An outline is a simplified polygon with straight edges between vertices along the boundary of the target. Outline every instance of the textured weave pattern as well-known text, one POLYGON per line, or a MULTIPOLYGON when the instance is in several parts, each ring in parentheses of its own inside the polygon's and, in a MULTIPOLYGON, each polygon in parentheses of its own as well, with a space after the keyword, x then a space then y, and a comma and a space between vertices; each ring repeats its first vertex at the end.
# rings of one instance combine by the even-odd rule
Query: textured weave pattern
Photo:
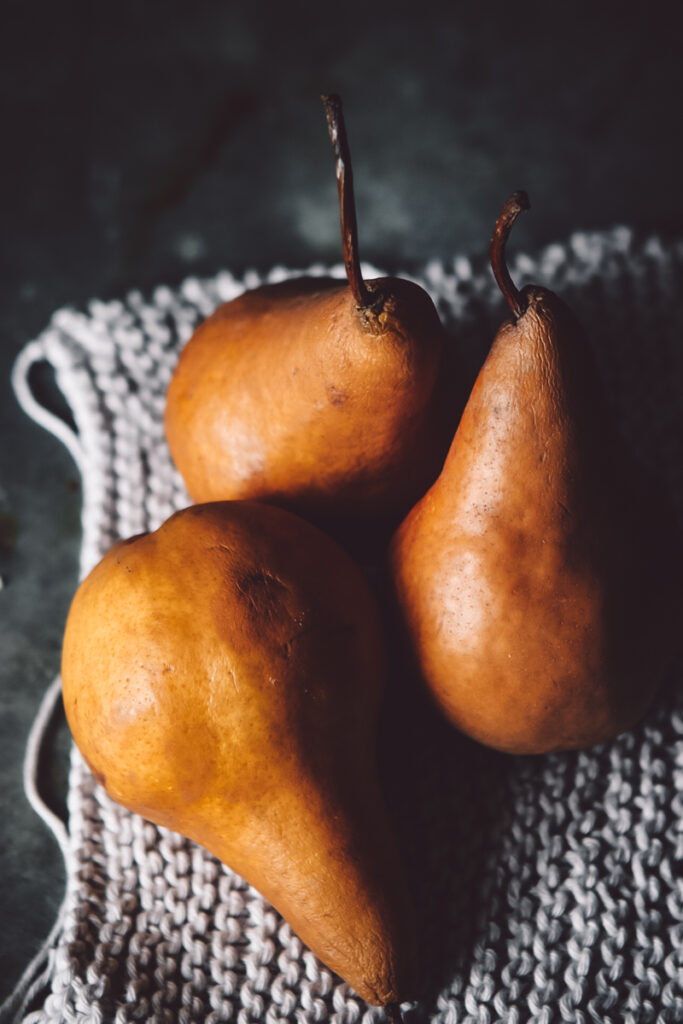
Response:
MULTIPOLYGON (((427 937, 427 995, 409 1011, 409 1020, 455 1022, 625 1022, 683 1022, 683 708, 677 670, 644 724, 611 744, 586 752, 537 758, 505 757, 461 740, 451 729, 420 721, 403 744, 390 795, 427 937)), ((65 916, 51 961, 50 993, 32 1022, 218 1022, 334 1021, 340 1024, 384 1019, 383 1011, 369 1008, 322 966, 256 892, 199 847, 112 804, 74 750, 70 777, 68 890, 65 916)), ((135 293, 122 302, 92 303, 86 313, 60 311, 32 351, 52 363, 77 425, 76 453, 84 476, 82 572, 88 571, 115 539, 155 527, 188 499, 164 443, 162 418, 165 391, 180 348, 201 316, 261 280, 220 275, 212 281, 187 280, 176 292, 162 287, 148 300, 135 293)), ((681 397, 683 349, 680 299, 683 245, 635 244, 628 230, 579 236, 510 267, 516 280, 549 284, 572 305, 589 330, 606 383, 628 440, 664 479, 683 514, 681 397)), ((504 310, 487 268, 459 258, 451 266, 428 265, 418 279, 431 293, 472 381, 504 310)), ((290 276, 279 269, 268 280, 290 276)))

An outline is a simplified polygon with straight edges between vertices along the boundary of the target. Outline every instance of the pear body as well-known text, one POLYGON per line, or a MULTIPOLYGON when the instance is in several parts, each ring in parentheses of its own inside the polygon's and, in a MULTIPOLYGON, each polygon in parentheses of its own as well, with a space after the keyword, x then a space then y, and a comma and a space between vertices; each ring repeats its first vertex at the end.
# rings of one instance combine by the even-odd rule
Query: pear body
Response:
POLYGON ((172 516, 159 530, 117 544, 82 583, 72 603, 65 632, 62 667, 65 709, 74 738, 96 777, 116 801, 151 820, 196 840, 246 879, 276 907, 313 951, 370 1002, 383 1003, 404 998, 414 969, 414 940, 410 907, 398 855, 379 786, 375 755, 376 720, 385 676, 385 653, 374 600, 360 572, 340 548, 309 524, 279 509, 245 501, 194 506, 172 516))
POLYGON ((443 329, 431 299, 418 285, 397 278, 366 282, 375 303, 368 309, 359 309, 347 284, 338 280, 302 278, 253 290, 218 308, 197 330, 183 350, 166 396, 165 429, 172 456, 194 500, 255 499, 277 503, 319 523, 335 519, 399 519, 435 478, 445 453, 432 396, 441 357, 443 329))
POLYGON ((487 745, 513 753, 536 753, 582 747, 605 741, 633 725, 646 710, 672 654, 674 624, 680 612, 680 588, 674 581, 676 563, 680 568, 680 536, 615 433, 582 330, 567 307, 549 291, 532 287, 523 292, 525 311, 517 321, 502 325, 476 382, 438 480, 402 523, 391 544, 391 566, 396 598, 421 675, 446 715, 464 732, 487 745))

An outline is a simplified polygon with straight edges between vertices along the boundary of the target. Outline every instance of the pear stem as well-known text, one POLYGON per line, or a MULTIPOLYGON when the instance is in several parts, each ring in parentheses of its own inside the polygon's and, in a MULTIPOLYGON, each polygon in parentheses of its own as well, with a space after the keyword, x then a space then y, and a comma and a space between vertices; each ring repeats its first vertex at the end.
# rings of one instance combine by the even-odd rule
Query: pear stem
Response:
POLYGON ((386 1004, 384 1008, 387 1016, 392 1023, 393 1024, 405 1024, 405 1022, 399 1003, 395 1002, 391 1002, 386 1004))
POLYGON ((496 223, 490 245, 490 262, 495 279, 515 318, 519 319, 524 312, 520 293, 512 281, 505 259, 505 247, 512 227, 521 211, 530 210, 530 202, 526 191, 518 190, 511 195, 507 200, 496 223))
POLYGON ((366 308, 372 305, 373 300, 366 286, 361 273, 358 249, 357 225, 351 160, 341 101, 338 95, 333 94, 322 96, 330 136, 336 160, 336 174, 339 197, 343 256, 350 289, 359 308, 366 308))

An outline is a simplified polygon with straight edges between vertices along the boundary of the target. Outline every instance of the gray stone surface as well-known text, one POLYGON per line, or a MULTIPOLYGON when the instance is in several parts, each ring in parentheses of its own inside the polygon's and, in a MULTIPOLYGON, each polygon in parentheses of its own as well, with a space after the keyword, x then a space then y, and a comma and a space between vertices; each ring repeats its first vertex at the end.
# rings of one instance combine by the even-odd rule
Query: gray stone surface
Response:
MULTIPOLYGON (((354 159, 362 257, 395 268, 485 249, 498 208, 512 188, 527 187, 534 207, 517 232, 514 244, 531 249, 580 229, 630 223, 640 231, 683 234, 683 208, 679 200, 681 71, 675 5, 667 4, 524 3, 458 4, 350 3, 332 10, 300 2, 232 4, 199 0, 158 5, 122 0, 115 5, 39 1, 4 5, 0 88, 7 110, 0 175, 2 265, 0 315, 0 592, 0 998, 6 995, 51 923, 61 896, 62 870, 56 845, 24 800, 21 783, 22 750, 41 695, 58 667, 61 632, 77 572, 79 492, 75 468, 61 446, 22 416, 9 391, 9 366, 20 346, 43 328, 56 308, 202 273, 339 259, 336 193, 319 92, 335 90, 343 94, 354 159)), ((51 736, 42 769, 52 805, 63 811, 67 734, 63 722, 51 736)), ((36 383, 48 404, 60 405, 48 379, 36 383)))

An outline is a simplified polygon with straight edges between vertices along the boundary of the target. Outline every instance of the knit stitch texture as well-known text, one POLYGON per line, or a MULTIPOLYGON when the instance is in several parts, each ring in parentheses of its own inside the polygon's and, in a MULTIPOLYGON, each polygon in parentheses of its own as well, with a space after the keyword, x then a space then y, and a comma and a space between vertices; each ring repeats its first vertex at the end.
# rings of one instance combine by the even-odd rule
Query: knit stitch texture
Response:
MULTIPOLYGON (((503 756, 463 740, 450 728, 417 721, 414 734, 402 737, 390 798, 426 935, 425 997, 407 1010, 408 1021, 447 1024, 590 1024, 680 1024, 683 1018, 683 705, 678 665, 643 724, 611 743, 586 751, 532 758, 503 756)), ((384 1020, 383 1010, 369 1007, 307 950, 280 916, 245 882, 197 845, 114 804, 73 749, 68 796, 67 891, 64 911, 50 951, 48 984, 41 1008, 24 1019, 34 1024, 160 1022, 344 1024, 384 1020)), ((73 413, 77 436, 42 419, 66 440, 80 465, 84 487, 82 575, 117 539, 157 527, 169 514, 190 502, 165 444, 162 419, 166 389, 180 349, 199 320, 246 288, 263 282, 254 272, 239 280, 223 272, 211 280, 188 279, 176 290, 160 286, 149 299, 135 292, 122 301, 91 302, 86 312, 59 311, 44 334, 25 351, 17 381, 35 359, 48 360, 73 413)), ((510 268, 515 281, 547 284, 567 300, 587 328, 605 384, 628 442, 665 482, 683 519, 682 453, 683 321, 681 308, 683 244, 636 240, 626 228, 607 233, 576 236, 533 257, 519 256, 510 268)), ((432 262, 413 278, 429 290, 472 382, 505 310, 485 263, 458 258, 448 265, 432 262)), ((293 273, 278 267, 265 280, 283 280, 293 273)))

